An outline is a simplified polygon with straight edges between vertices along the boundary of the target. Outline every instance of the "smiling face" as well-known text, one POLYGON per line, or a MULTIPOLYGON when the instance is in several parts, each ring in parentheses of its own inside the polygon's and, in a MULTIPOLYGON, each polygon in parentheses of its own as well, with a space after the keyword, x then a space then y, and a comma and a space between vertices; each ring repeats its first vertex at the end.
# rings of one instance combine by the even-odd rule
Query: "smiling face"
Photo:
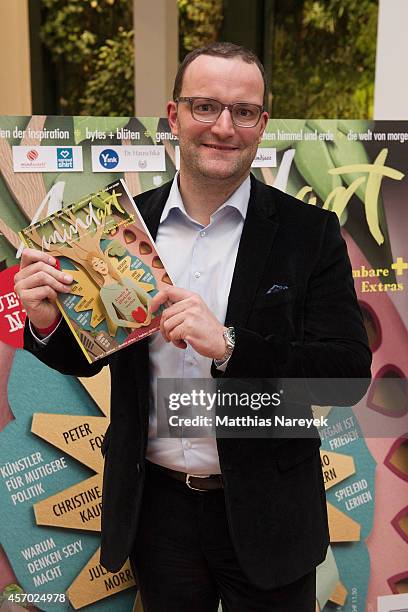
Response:
MULTIPOLYGON (((259 123, 253 128, 238 127, 233 124, 229 110, 224 109, 217 121, 212 124, 198 122, 192 117, 189 103, 168 102, 168 120, 173 133, 178 136, 180 148, 180 176, 221 180, 229 179, 239 184, 248 174, 268 118, 267 112, 263 112, 259 123)), ((260 71, 256 65, 247 63, 240 58, 227 58, 201 55, 188 66, 184 75, 181 96, 214 98, 225 104, 244 102, 262 105, 264 84, 260 71)))
POLYGON ((96 256, 92 258, 91 262, 92 268, 103 276, 106 276, 108 273, 108 267, 106 263, 103 259, 100 258, 96 256))

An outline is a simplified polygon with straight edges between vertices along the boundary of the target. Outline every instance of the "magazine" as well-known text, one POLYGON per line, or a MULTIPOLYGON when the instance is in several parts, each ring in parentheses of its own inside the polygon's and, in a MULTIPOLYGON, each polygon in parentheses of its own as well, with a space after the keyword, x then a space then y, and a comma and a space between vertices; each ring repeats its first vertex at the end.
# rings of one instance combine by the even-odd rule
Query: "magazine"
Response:
POLYGON ((72 275, 74 279, 70 293, 59 293, 57 304, 90 364, 159 330, 162 307, 155 313, 151 313, 149 306, 152 298, 160 289, 172 284, 147 228, 123 179, 116 181, 22 230, 19 234, 26 246, 48 252, 57 259, 60 269, 72 275))

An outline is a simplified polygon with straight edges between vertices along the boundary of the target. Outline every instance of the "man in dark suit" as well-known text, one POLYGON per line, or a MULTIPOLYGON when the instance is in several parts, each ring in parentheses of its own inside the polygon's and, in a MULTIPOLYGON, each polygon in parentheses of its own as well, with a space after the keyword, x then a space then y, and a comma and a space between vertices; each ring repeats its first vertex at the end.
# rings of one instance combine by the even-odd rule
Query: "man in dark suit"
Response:
MULTIPOLYGON (((108 360, 112 378, 111 423, 104 442, 105 464, 103 495, 101 564, 116 572, 130 555, 146 612, 213 612, 220 596, 226 611, 311 612, 315 607, 315 567, 324 560, 329 539, 324 491, 317 439, 158 439, 155 435, 156 379, 211 376, 215 378, 369 378, 371 355, 353 287, 350 265, 335 214, 302 203, 250 177, 250 168, 269 115, 263 110, 265 83, 263 69, 257 58, 244 48, 222 43, 189 54, 180 67, 175 83, 174 98, 168 105, 169 123, 180 144, 180 172, 172 183, 137 197, 136 202, 176 285, 153 298, 152 311, 166 303, 160 334, 115 353, 108 360)), ((31 322, 25 333, 25 346, 47 364, 68 375, 91 376, 106 363, 88 364, 64 323, 57 323, 56 291, 68 291, 71 279, 57 270, 46 254, 25 250, 15 285, 31 322)))

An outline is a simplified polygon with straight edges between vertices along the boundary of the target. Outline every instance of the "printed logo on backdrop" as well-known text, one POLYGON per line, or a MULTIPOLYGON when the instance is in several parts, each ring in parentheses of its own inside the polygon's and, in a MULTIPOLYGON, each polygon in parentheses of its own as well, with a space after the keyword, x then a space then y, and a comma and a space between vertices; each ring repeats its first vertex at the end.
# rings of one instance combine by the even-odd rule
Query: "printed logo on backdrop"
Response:
MULTIPOLYGON (((269 168, 277 166, 276 148, 259 147, 257 151, 257 154, 251 166, 254 168, 267 167, 269 168)), ((176 170, 180 170, 180 150, 178 144, 175 147, 175 164, 176 170)))
POLYGON ((119 156, 117 152, 111 149, 105 149, 99 153, 99 163, 105 170, 109 170, 113 169, 117 167, 119 163, 119 156))
POLYGON ((55 146, 20 146, 12 146, 13 162, 13 168, 15 173, 24 172, 30 172, 83 171, 83 163, 82 146, 76 146, 61 147, 55 146))
POLYGON ((73 169, 74 162, 72 148, 70 147, 63 147, 65 148, 57 147, 57 165, 58 169, 73 169))
POLYGON ((119 145, 108 148, 98 145, 91 145, 92 165, 92 172, 108 172, 114 169, 118 172, 166 171, 165 150, 164 145, 119 145))
POLYGON ((27 159, 30 161, 35 161, 38 157, 39 156, 38 151, 31 149, 33 150, 28 151, 26 155, 27 159))
POLYGON ((256 168, 263 167, 269 167, 269 168, 278 166, 277 165, 276 152, 276 148, 259 147, 256 156, 253 161, 252 167, 256 168))

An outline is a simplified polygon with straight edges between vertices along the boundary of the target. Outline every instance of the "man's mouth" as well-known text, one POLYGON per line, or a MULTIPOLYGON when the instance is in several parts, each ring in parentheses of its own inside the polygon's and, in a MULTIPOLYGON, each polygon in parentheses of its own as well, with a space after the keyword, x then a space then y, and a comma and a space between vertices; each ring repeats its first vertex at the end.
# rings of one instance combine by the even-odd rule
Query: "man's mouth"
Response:
POLYGON ((238 149, 238 147, 225 145, 211 144, 203 143, 203 146, 213 149, 223 151, 234 151, 238 149))

